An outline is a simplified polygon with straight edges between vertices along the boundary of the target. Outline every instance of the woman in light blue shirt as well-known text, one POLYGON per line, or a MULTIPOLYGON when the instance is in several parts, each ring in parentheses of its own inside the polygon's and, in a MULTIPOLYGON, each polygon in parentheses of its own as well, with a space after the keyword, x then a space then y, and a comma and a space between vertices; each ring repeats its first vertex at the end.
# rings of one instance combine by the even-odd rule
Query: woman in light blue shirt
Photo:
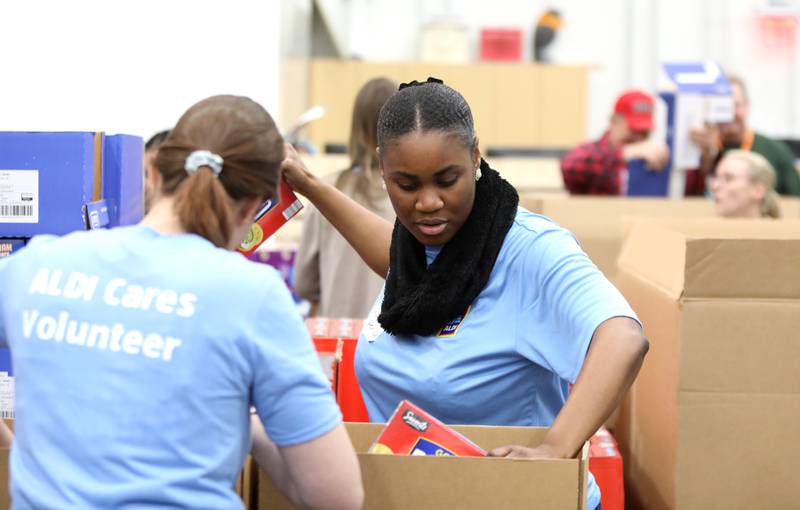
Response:
MULTIPOLYGON (((611 413, 636 375, 648 348, 641 327, 629 305, 583 253, 573 236, 547 218, 520 208, 516 191, 482 160, 469 106, 459 93, 434 79, 406 84, 386 102, 379 117, 378 146, 384 180, 397 216, 394 228, 313 177, 293 153, 284 163, 284 174, 295 189, 309 198, 377 273, 388 279, 363 328, 356 355, 356 371, 372 421, 385 421, 402 398, 408 398, 447 423, 538 426, 551 427, 543 443, 534 449, 511 445, 493 450, 492 456, 572 458, 611 413), (568 396, 568 384, 575 384, 568 396)), ((600 505, 599 492, 593 483, 589 492, 589 509, 600 505)))
POLYGON ((235 251, 264 200, 274 196, 284 152, 282 139, 269 113, 249 98, 217 95, 197 103, 183 115, 159 151, 153 171, 146 178, 153 205, 139 226, 35 238, 26 248, 0 262, 0 343, 11 346, 16 378, 16 433, 11 454, 11 492, 14 509, 69 509, 168 508, 242 509, 233 486, 250 446, 251 405, 257 410, 258 449, 258 459, 276 483, 297 505, 324 508, 357 508, 363 497, 357 460, 309 337, 280 276, 271 268, 251 263, 235 251))

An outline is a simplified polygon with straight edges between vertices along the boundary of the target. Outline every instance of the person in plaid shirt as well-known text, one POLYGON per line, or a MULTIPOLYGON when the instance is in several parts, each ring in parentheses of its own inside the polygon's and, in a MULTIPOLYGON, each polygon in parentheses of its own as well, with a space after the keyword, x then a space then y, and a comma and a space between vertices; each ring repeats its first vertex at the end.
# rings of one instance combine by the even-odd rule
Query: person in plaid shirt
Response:
POLYGON ((565 186, 570 194, 609 195, 625 195, 627 190, 627 162, 636 159, 644 159, 650 169, 661 170, 669 158, 669 150, 665 143, 648 138, 654 126, 653 118, 654 100, 648 93, 632 89, 622 94, 617 100, 607 130, 600 139, 579 145, 567 153, 561 161, 561 168, 565 186))

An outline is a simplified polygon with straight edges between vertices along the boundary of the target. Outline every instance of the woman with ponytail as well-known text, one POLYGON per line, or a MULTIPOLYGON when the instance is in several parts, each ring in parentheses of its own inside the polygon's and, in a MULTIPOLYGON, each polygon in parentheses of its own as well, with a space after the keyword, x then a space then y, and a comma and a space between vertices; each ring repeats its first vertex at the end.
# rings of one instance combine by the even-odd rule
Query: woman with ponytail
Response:
POLYGON ((711 188, 715 202, 715 210, 718 215, 729 218, 780 218, 780 208, 778 202, 778 195, 775 189, 776 175, 773 168, 766 158, 752 151, 736 150, 730 150, 724 156, 717 167, 715 174, 711 178, 711 188))
MULTIPOLYGON (((551 427, 543 443, 534 449, 512 444, 491 451, 493 456, 563 458, 574 456, 614 409, 636 375, 648 347, 631 307, 585 255, 572 235, 548 219, 521 208, 516 190, 482 159, 469 105, 458 92, 433 78, 423 83, 404 84, 385 102, 378 119, 377 152, 384 181, 398 220, 392 225, 313 176, 292 151, 283 165, 284 174, 294 189, 306 196, 352 245, 372 269, 386 280, 365 321, 357 347, 355 368, 371 421, 385 422, 402 399, 410 399, 446 423, 551 427)), ((588 508, 596 509, 601 499, 594 481, 589 484, 588 508)))
POLYGON ((235 251, 262 203, 275 195, 284 148, 283 141, 270 115, 258 104, 244 97, 215 96, 196 103, 184 114, 160 149, 146 183, 153 205, 139 226, 74 233, 63 237, 40 236, 18 253, 0 262, 0 343, 11 346, 16 377, 16 434, 11 455, 11 492, 14 509, 202 508, 207 509, 242 509, 233 487, 251 443, 251 406, 258 414, 252 420, 257 460, 279 487, 296 505, 318 508, 357 508, 363 497, 357 460, 306 330, 278 273, 267 266, 252 264, 235 251))
MULTIPOLYGON (((298 249, 294 285, 297 295, 312 302, 312 314, 327 317, 364 318, 383 284, 382 278, 372 272, 348 243, 320 214, 312 204, 309 208, 304 223, 302 240, 298 249)), ((326 178, 326 182, 330 183, 347 196, 383 218, 394 221, 394 213, 380 175, 376 148, 378 115, 382 106, 396 89, 396 83, 386 78, 373 78, 363 85, 357 95, 353 109, 348 151, 350 159, 349 167, 326 178)))

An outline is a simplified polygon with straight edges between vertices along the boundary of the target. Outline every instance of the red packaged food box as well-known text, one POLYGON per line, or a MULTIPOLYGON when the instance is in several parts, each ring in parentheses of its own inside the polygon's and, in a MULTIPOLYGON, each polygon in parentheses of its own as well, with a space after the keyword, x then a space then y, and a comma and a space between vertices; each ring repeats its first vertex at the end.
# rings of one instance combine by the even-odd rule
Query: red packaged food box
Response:
POLYGON ((623 471, 623 460, 620 454, 616 440, 605 427, 601 427, 589 441, 589 470, 593 475, 601 493, 601 502, 603 510, 624 510, 625 506, 623 471))
POLYGON ((277 199, 269 199, 264 203, 256 216, 255 221, 239 247, 239 251, 247 256, 254 252, 261 244, 304 207, 286 181, 282 177, 279 182, 277 199))
POLYGON ((423 456, 486 456, 486 452, 467 438, 442 423, 418 407, 409 402, 404 400, 399 405, 387 423, 387 425, 370 448, 369 453, 423 456))

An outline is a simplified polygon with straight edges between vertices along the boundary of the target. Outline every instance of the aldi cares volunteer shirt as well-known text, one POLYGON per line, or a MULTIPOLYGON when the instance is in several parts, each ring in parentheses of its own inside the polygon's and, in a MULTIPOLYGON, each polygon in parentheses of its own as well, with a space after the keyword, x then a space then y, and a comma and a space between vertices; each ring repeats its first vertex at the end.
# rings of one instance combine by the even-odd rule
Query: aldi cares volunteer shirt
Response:
MULTIPOLYGON (((545 217, 520 208, 505 239, 486 286, 468 309, 434 336, 396 337, 382 330, 378 321, 383 295, 379 296, 364 324, 357 346, 355 367, 371 422, 387 421, 401 400, 408 399, 446 424, 549 427, 566 401, 569 384, 575 381, 582 367, 594 330, 609 317, 625 316, 638 320, 627 302, 587 257, 572 234, 545 217)), ((594 480, 590 479, 587 508, 594 509, 600 502, 600 494, 594 480)), ((429 266, 441 248, 426 247, 429 266)))
POLYGON ((60 238, 36 237, 26 248, 0 262, 0 343, 10 345, 16 378, 16 435, 11 454, 12 497, 15 509, 127 509, 165 507, 217 509, 243 508, 232 487, 249 449, 249 408, 254 404, 272 441, 283 448, 318 438, 340 423, 341 417, 306 330, 279 275, 270 267, 254 264, 195 235, 162 235, 142 225, 105 231, 80 232, 60 238))

